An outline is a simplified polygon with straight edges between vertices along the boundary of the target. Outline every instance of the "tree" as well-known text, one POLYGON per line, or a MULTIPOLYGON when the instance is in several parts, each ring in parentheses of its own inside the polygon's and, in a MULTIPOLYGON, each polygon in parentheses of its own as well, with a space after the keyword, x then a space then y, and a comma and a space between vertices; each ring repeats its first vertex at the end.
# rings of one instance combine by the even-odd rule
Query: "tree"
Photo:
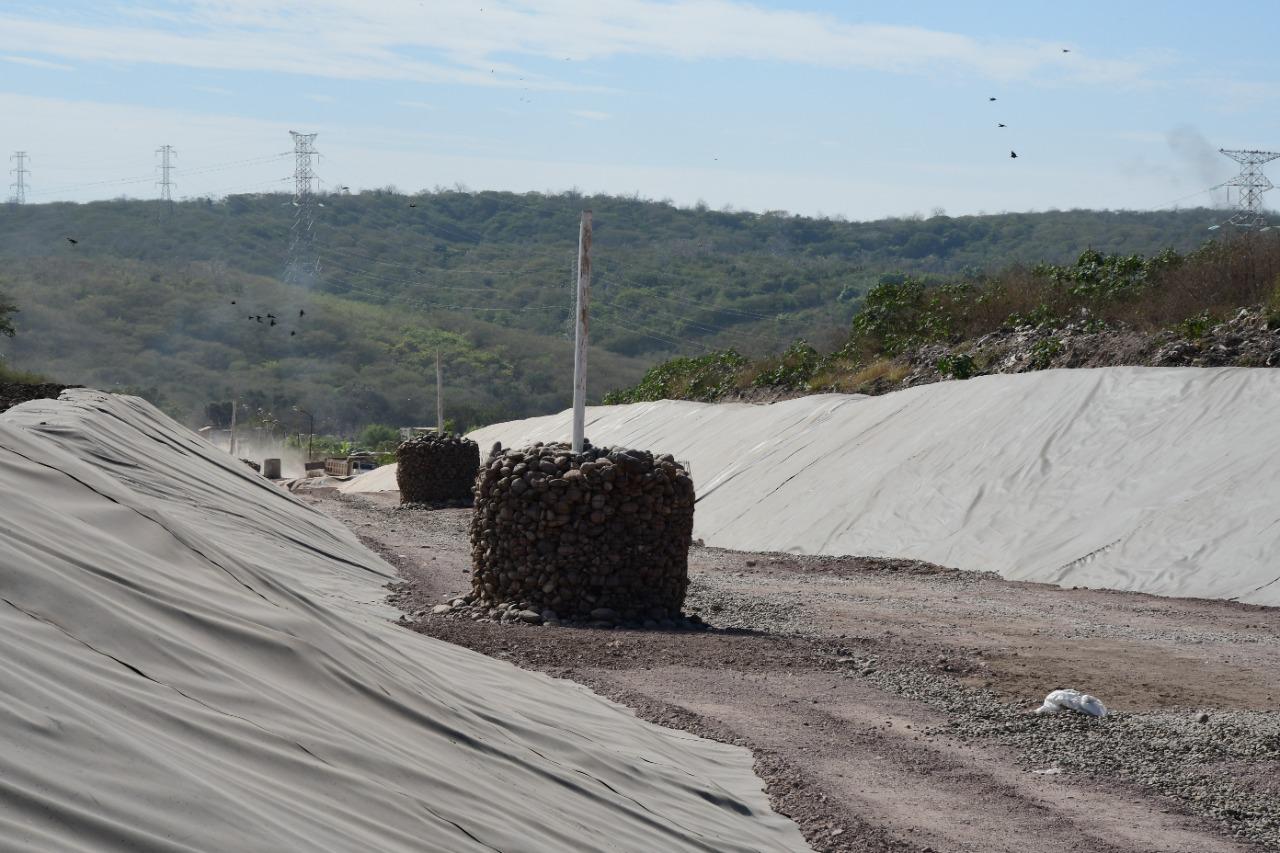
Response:
POLYGON ((360 434, 359 443, 363 448, 378 452, 385 452, 394 449, 400 439, 399 431, 394 427, 377 423, 366 426, 360 434))
POLYGON ((0 292, 0 334, 10 337, 14 337, 16 330, 12 323, 12 315, 18 312, 18 306, 10 301, 8 297, 0 292))

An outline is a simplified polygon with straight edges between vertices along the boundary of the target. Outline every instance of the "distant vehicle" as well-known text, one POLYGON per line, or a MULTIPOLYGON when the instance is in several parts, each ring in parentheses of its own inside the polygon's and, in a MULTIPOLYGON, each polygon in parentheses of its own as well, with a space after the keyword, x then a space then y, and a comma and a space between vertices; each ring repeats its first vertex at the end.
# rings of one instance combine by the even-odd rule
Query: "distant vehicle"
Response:
POLYGON ((325 474, 332 476, 349 476, 367 471, 373 470, 379 466, 376 455, 366 451, 356 451, 344 457, 331 457, 326 459, 324 463, 325 474))

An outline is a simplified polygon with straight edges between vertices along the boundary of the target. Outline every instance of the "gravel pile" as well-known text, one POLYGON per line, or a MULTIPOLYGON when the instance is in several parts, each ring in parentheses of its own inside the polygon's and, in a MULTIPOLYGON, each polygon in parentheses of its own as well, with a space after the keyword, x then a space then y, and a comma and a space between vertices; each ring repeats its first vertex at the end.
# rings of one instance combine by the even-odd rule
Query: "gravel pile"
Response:
POLYGON ((685 602, 686 609, 699 615, 717 628, 726 628, 768 632, 785 635, 812 635, 812 615, 799 599, 784 600, 778 597, 766 598, 758 594, 741 590, 742 585, 750 583, 751 577, 744 574, 731 575, 701 574, 692 577, 685 602))
POLYGON ((1023 765, 1033 773, 1073 772, 1139 785, 1179 801, 1190 812, 1220 821, 1231 835, 1280 849, 1280 712, 1178 710, 1146 713, 1113 713, 1099 719, 1071 713, 1040 716, 1031 712, 1041 697, 1025 704, 1004 702, 993 692, 965 687, 949 676, 921 669, 887 666, 878 658, 854 653, 835 659, 848 676, 865 678, 881 689, 923 702, 948 713, 950 723, 926 734, 976 742, 993 742, 1017 752, 1023 765))
POLYGON ((418 435, 401 443, 396 450, 397 463, 396 478, 403 504, 468 505, 472 499, 472 491, 477 471, 480 466, 479 449, 476 443, 458 435, 431 432, 418 435))
POLYGON ((485 613, 514 605, 524 621, 590 621, 604 627, 620 623, 661 625, 677 621, 688 586, 688 556, 693 522, 694 486, 688 474, 670 455, 656 456, 646 451, 589 447, 575 455, 566 444, 538 444, 522 450, 500 451, 486 463, 476 480, 476 502, 470 529, 473 571, 471 606, 485 613))

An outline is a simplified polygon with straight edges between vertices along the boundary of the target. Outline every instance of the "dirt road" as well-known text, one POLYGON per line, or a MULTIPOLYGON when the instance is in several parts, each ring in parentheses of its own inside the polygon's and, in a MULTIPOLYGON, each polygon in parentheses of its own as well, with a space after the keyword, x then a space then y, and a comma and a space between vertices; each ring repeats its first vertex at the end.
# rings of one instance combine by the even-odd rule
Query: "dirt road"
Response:
POLYGON ((1240 605, 1018 583, 913 562, 743 553, 693 548, 688 608, 714 627, 704 632, 577 629, 505 624, 431 613, 433 605, 469 589, 468 510, 401 510, 392 494, 307 499, 346 524, 399 568, 405 582, 392 597, 407 613, 406 627, 532 668, 584 683, 654 721, 751 748, 776 808, 796 819, 816 851, 1232 851, 1280 848, 1280 657, 1280 611, 1240 605), (1101 720, 1031 714, 1048 691, 1070 686, 1096 694, 1116 713, 1101 720))

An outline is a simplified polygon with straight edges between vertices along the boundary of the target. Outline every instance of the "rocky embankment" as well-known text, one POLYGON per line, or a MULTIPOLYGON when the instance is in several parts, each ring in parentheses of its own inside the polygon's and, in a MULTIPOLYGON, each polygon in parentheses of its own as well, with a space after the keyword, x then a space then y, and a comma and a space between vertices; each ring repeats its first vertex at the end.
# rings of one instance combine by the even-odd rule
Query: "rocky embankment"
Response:
POLYGON ((69 386, 57 383, 0 383, 0 411, 4 411, 23 402, 40 399, 56 399, 66 388, 79 386, 69 386))
POLYGON ((1272 328, 1262 307, 1242 308, 1230 319, 1216 324, 1207 319, 1200 322, 1188 322, 1178 329, 1149 333, 1123 329, 1098 329, 1086 322, 1072 323, 1060 328, 1023 327, 1004 329, 958 345, 936 344, 923 346, 909 352, 903 359, 910 371, 897 387, 907 387, 948 379, 995 373, 1017 373, 1056 368, 1089 368, 1114 366, 1199 367, 1239 366, 1248 367, 1280 367, 1280 328, 1272 328))

